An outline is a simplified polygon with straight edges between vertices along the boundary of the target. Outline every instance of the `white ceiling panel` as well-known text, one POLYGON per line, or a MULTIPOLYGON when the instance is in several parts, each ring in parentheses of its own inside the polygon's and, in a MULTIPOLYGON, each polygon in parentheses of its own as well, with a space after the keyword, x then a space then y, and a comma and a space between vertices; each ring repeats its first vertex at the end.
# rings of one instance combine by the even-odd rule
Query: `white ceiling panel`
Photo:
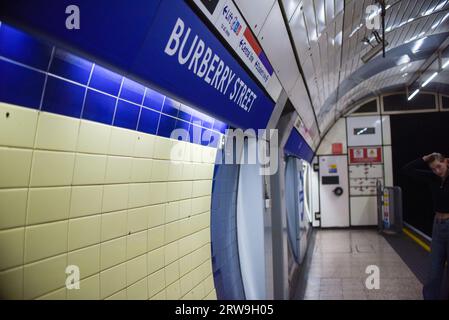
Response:
POLYGON ((288 34, 285 25, 279 4, 276 2, 269 14, 264 25, 259 34, 258 38, 266 54, 274 68, 281 83, 284 89, 288 93, 290 93, 294 86, 299 75, 299 71, 288 34))
POLYGON ((278 1, 274 0, 260 0, 256 1, 246 0, 233 0, 238 7, 242 13, 248 23, 251 27, 252 31, 257 35, 258 35, 267 17, 273 6, 278 1))

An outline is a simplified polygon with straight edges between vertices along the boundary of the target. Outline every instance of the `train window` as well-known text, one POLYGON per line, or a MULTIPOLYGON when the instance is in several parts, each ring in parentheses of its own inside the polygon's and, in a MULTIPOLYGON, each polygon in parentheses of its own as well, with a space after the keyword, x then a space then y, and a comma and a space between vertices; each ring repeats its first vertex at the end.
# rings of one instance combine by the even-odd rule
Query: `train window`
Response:
POLYGON ((387 112, 409 111, 424 110, 432 110, 436 109, 436 100, 435 95, 431 94, 419 94, 412 100, 408 101, 407 97, 405 93, 402 93, 385 96, 383 97, 384 111, 387 112))
POLYGON ((363 113, 374 113, 378 111, 377 104, 377 100, 372 100, 359 107, 357 110, 353 112, 354 114, 363 113))
POLYGON ((443 96, 442 99, 442 108, 446 110, 449 110, 449 97, 443 96))

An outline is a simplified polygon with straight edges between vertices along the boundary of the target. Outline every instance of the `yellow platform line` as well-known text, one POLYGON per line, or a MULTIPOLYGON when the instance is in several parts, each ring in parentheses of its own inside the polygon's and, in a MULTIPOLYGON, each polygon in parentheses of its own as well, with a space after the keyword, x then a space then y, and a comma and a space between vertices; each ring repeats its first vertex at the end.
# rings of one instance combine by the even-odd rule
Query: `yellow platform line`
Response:
POLYGON ((430 248, 429 245, 428 245, 412 233, 412 232, 405 228, 403 228, 403 232, 414 241, 419 245, 425 249, 426 251, 430 252, 430 248))

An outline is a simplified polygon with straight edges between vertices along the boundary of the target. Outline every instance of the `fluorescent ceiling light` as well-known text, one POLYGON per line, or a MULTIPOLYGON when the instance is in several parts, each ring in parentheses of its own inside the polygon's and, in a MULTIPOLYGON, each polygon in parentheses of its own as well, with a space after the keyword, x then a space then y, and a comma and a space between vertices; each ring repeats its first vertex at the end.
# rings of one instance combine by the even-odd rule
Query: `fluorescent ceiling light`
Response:
POLYGON ((420 89, 416 89, 412 94, 412 95, 409 96, 408 101, 412 100, 415 96, 419 93, 420 89))
POLYGON ((445 69, 449 64, 449 60, 447 61, 443 64, 442 69, 445 69))
MULTIPOLYGON (((398 67, 399 65, 408 64, 410 63, 411 59, 406 53, 405 55, 403 55, 398 59, 397 63, 398 67)), ((406 68, 410 65, 408 65, 403 68, 406 68)), ((401 71, 403 71, 402 69, 401 71)))
POLYGON ((422 85, 422 87, 426 87, 438 74, 438 72, 434 72, 422 85))
POLYGON ((421 48, 424 43, 424 40, 428 37, 423 37, 425 38, 422 38, 416 41, 412 49, 412 52, 415 53, 419 52, 421 48))

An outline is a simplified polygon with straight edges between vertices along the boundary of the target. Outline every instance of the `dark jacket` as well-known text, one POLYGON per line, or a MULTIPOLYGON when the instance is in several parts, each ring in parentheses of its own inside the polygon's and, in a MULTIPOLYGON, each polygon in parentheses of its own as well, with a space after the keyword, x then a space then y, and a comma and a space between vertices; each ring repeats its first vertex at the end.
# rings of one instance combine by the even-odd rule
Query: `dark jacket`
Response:
POLYGON ((432 193, 434 212, 449 213, 449 177, 444 181, 430 170, 428 166, 422 158, 419 158, 405 165, 402 169, 402 173, 415 178, 429 185, 432 193))

